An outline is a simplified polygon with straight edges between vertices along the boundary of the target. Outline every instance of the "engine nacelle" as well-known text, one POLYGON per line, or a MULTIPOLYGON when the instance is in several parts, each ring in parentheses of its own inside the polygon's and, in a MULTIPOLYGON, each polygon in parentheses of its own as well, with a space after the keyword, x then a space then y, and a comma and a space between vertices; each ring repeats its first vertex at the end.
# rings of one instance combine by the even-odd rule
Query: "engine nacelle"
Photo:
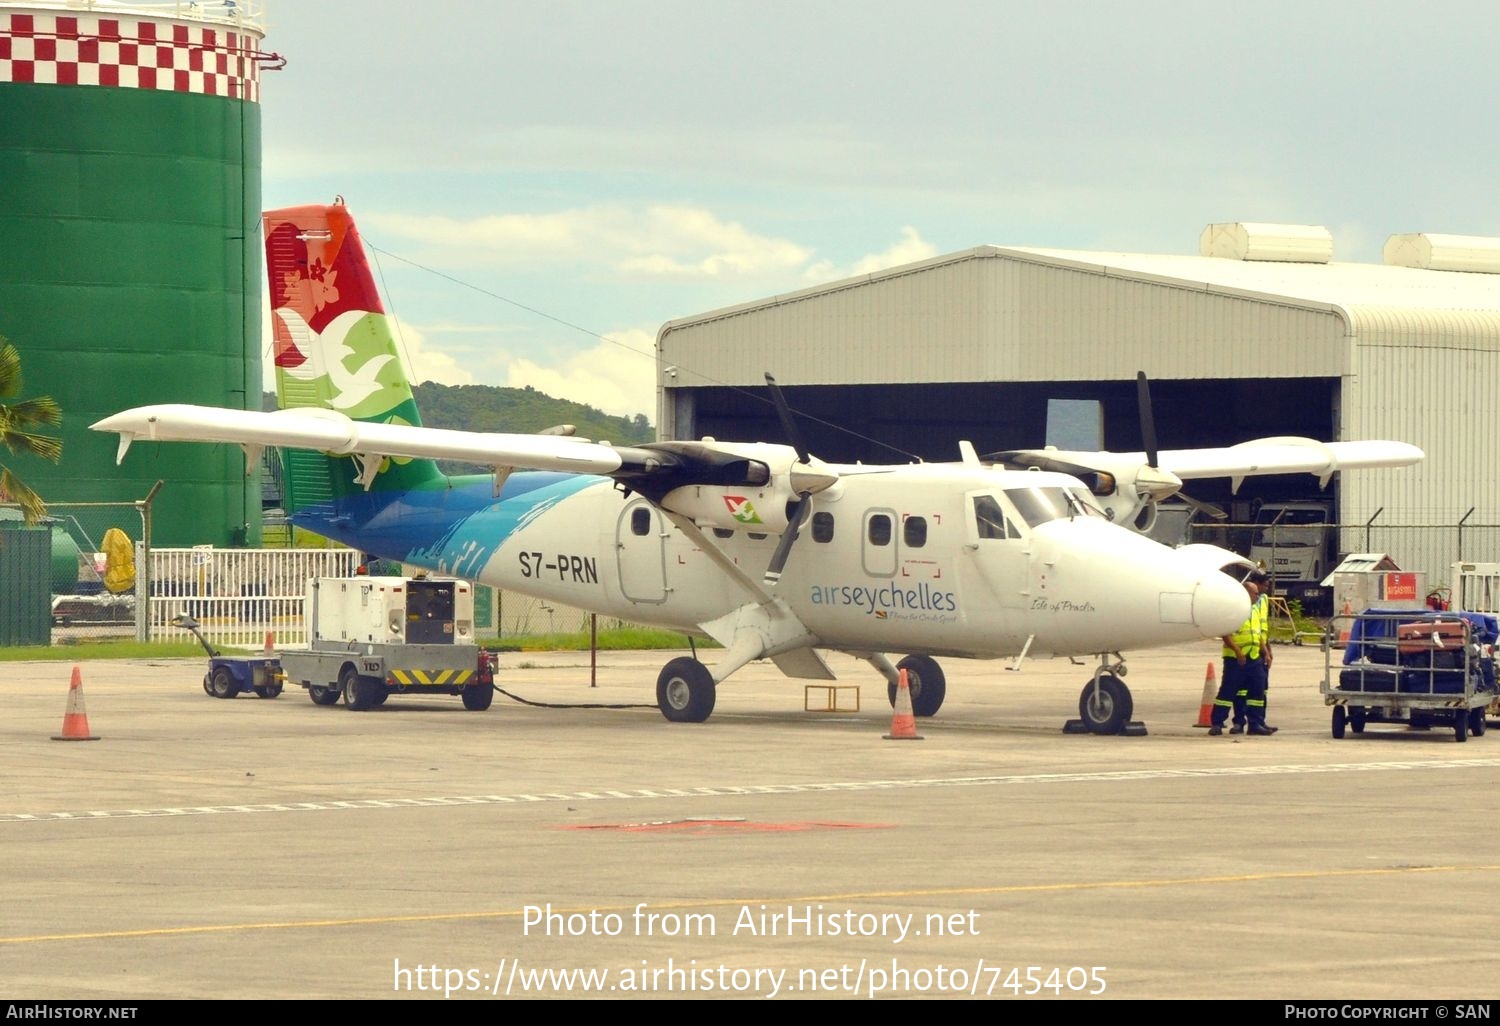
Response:
POLYGON ((683 484, 664 493, 659 500, 662 507, 690 518, 700 524, 718 528, 780 535, 788 528, 788 504, 796 501, 800 493, 821 491, 837 481, 838 475, 819 460, 798 461, 795 451, 788 446, 758 443, 723 443, 704 438, 696 447, 738 458, 763 468, 763 473, 748 475, 739 483, 699 483, 683 484))

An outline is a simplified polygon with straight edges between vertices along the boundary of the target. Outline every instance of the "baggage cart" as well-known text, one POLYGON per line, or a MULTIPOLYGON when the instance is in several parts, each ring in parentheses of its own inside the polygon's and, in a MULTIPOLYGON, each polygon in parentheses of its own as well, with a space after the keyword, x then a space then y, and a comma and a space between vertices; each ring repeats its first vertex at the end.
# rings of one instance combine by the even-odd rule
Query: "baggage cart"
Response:
POLYGON ((1368 724, 1404 724, 1415 730, 1448 725, 1459 743, 1486 733, 1486 709, 1497 697, 1494 650, 1500 631, 1494 614, 1371 609, 1354 616, 1335 617, 1340 637, 1347 633, 1348 644, 1327 646, 1322 691, 1326 705, 1331 707, 1331 733, 1336 740, 1344 737, 1347 729, 1362 735, 1368 724))

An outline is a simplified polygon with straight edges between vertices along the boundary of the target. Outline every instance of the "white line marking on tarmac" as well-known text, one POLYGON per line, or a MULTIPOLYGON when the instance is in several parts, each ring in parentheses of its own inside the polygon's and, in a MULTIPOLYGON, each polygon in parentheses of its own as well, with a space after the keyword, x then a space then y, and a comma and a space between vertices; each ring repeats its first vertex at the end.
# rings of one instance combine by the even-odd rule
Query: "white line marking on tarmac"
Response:
POLYGON ((992 786, 1026 786, 1065 783, 1161 780, 1168 779, 1488 768, 1500 767, 1500 759, 1479 758, 1412 762, 1381 762, 1319 765, 1307 764, 1189 769, 1130 770, 1081 773, 897 779, 795 784, 730 785, 715 787, 562 792, 504 795, 473 795, 372 799, 344 799, 315 802, 248 804, 77 812, 0 813, 0 823, 77 822, 132 818, 318 811, 331 811, 531 803, 631 801, 645 799, 691 798, 911 789, 992 786))

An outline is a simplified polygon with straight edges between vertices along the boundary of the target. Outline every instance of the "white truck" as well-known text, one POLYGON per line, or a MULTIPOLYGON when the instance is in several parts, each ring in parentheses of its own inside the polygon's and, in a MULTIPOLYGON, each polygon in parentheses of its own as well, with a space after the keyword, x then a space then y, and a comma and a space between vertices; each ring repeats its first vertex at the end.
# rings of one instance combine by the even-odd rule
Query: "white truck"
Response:
POLYGON ((391 694, 460 694, 466 710, 486 710, 493 700, 493 655, 479 647, 474 632, 472 584, 457 579, 360 575, 346 578, 315 578, 308 581, 306 605, 310 641, 307 649, 283 649, 278 653, 283 681, 305 687, 315 705, 334 705, 342 697, 347 708, 361 711, 382 705, 391 694))
POLYGON ((1320 584, 1335 565, 1335 534, 1331 503, 1317 500, 1263 503, 1257 512, 1248 558, 1265 568, 1279 592, 1293 592, 1302 587, 1320 584))

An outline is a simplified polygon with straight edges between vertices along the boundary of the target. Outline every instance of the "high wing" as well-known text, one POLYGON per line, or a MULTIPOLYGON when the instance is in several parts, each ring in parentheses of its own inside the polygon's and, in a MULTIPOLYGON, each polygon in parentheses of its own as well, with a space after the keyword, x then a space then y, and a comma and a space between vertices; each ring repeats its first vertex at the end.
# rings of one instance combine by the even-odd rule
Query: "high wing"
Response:
POLYGON ((1236 490, 1245 476, 1305 472, 1319 476, 1321 486, 1326 485, 1333 472, 1348 469, 1409 466, 1421 461, 1425 454, 1421 449, 1408 443, 1388 440, 1366 440, 1339 442, 1321 442, 1304 437, 1283 436, 1259 439, 1220 448, 1164 450, 1159 454, 1160 466, 1183 480, 1227 476, 1233 479, 1236 490))
POLYGON ((370 458, 399 457, 460 460, 495 467, 503 466, 609 475, 623 467, 626 450, 565 436, 469 432, 357 421, 335 411, 308 408, 270 412, 246 411, 181 404, 168 404, 134 408, 97 422, 92 429, 121 434, 117 460, 122 460, 134 440, 222 442, 254 447, 285 446, 370 458))
MULTIPOLYGON (((1322 442, 1304 437, 1280 436, 1253 440, 1230 446, 1141 452, 1074 451, 1049 448, 1005 451, 989 454, 983 459, 1007 465, 1073 474, 1086 482, 1111 519, 1148 531, 1156 503, 1173 495, 1188 499, 1181 491, 1184 480, 1229 477, 1236 492, 1245 477, 1293 473, 1316 474, 1322 487, 1338 470, 1408 466, 1420 462, 1425 455, 1420 448, 1404 442, 1385 440, 1322 442)), ((1191 501, 1212 515, 1223 516, 1222 511, 1191 501)))
POLYGON ((265 446, 291 447, 353 457, 360 467, 359 481, 368 488, 386 458, 449 459, 489 466, 495 472, 497 488, 514 469, 525 469, 604 475, 666 509, 699 522, 732 529, 746 526, 743 510, 731 510, 717 495, 705 493, 702 485, 756 490, 754 529, 781 535, 788 527, 787 506, 801 497, 828 488, 838 480, 838 471, 790 446, 760 443, 657 442, 636 446, 618 446, 560 435, 483 433, 354 420, 336 411, 310 408, 263 412, 179 404, 136 407, 96 422, 91 429, 120 434, 117 461, 122 460, 134 440, 213 442, 239 444, 246 452, 248 470, 265 446))

